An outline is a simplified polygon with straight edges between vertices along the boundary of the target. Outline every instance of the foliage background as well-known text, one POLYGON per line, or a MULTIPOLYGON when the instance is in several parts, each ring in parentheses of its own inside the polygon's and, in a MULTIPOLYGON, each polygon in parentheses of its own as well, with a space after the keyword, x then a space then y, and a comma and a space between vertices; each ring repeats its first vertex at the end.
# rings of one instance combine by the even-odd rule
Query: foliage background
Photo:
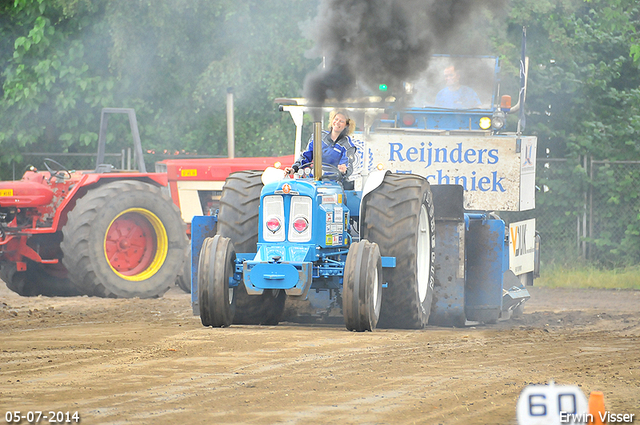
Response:
POLYGON ((303 56, 311 43, 300 36, 300 25, 311 18, 316 6, 314 1, 282 0, 243 1, 175 0, 133 1, 124 0, 18 0, 0 5, 0 67, 2 71, 2 100, 0 104, 0 143, 3 152, 0 162, 6 164, 24 151, 66 152, 95 152, 100 111, 102 107, 130 107, 136 109, 144 147, 155 150, 182 150, 205 154, 224 154, 226 150, 226 96, 228 87, 235 92, 237 157, 289 152, 286 140, 292 140, 293 130, 287 122, 290 118, 278 112, 273 100, 277 97, 300 95, 302 81, 315 62, 303 56))
MULTIPOLYGON (((226 155, 226 92, 232 87, 235 95, 236 156, 284 155, 290 153, 295 130, 287 114, 278 113, 275 97, 301 97, 305 77, 319 66, 320 58, 311 54, 313 43, 306 35, 322 3, 318 0, 20 0, 5 1, 0 3, 0 178, 9 179, 8 164, 21 160, 24 152, 95 153, 99 116, 101 107, 135 107, 145 149, 209 155, 226 155)), ((640 15, 637 0, 496 0, 478 16, 479 21, 463 30, 454 45, 469 45, 468 40, 486 40, 477 52, 501 55, 503 72, 517 82, 522 27, 527 26, 527 53, 530 58, 525 134, 537 135, 539 161, 566 157, 568 166, 537 174, 541 191, 537 201, 538 228, 549 236, 575 226, 585 207, 584 192, 589 188, 596 188, 599 202, 607 206, 606 225, 623 231, 604 233, 591 241, 607 266, 640 262, 639 173, 602 171, 592 180, 587 160, 640 160, 640 38, 640 15), (629 213, 620 214, 620 204, 628 206, 629 213)), ((129 146, 127 122, 115 122, 117 128, 110 127, 110 150, 129 146)), ((546 238, 549 261, 572 261, 574 254, 567 255, 566 242, 546 238)), ((411 5, 413 0, 399 0, 411 5)))

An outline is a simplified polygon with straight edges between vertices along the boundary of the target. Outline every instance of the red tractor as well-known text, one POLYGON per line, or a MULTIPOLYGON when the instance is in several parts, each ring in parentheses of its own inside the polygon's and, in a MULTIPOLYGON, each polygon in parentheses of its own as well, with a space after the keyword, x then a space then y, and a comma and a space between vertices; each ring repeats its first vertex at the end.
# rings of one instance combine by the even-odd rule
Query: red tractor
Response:
POLYGON ((108 108, 102 109, 96 169, 91 171, 71 171, 52 159, 44 159, 45 172, 33 168, 27 171, 20 181, 0 182, 0 276, 10 289, 23 296, 46 295, 50 296, 81 295, 121 298, 139 297, 143 298, 158 297, 172 287, 185 268, 188 241, 185 223, 166 189, 168 184, 167 173, 146 173, 134 109, 108 108), (117 171, 109 164, 104 164, 107 121, 110 113, 123 113, 128 114, 132 132, 138 171, 117 171))

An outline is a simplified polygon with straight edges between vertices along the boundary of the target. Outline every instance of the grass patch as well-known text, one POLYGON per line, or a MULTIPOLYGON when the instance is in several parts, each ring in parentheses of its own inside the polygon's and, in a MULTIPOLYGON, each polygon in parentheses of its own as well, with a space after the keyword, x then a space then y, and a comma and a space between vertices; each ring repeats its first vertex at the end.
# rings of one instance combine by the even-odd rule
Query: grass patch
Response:
POLYGON ((574 268, 563 266, 557 266, 546 268, 542 268, 540 277, 535 282, 535 286, 540 286, 554 288, 587 288, 610 289, 633 289, 640 290, 640 266, 627 267, 621 269, 605 270, 586 265, 585 266, 574 268))

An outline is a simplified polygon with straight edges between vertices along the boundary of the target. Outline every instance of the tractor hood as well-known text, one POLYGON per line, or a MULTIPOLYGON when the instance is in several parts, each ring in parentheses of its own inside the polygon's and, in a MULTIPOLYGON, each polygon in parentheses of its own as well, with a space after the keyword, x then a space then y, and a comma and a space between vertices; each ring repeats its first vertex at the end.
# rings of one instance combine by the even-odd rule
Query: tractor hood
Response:
POLYGON ((294 195, 307 196, 314 199, 319 195, 318 201, 320 204, 328 202, 336 204, 337 203, 342 204, 344 191, 342 185, 331 180, 317 181, 312 178, 291 179, 286 178, 281 180, 265 184, 261 193, 261 198, 270 195, 294 195))
MULTIPOLYGON (((288 246, 300 246, 309 244, 313 246, 338 248, 349 244, 347 235, 349 219, 349 211, 345 203, 345 197, 343 187, 334 181, 317 181, 313 179, 305 178, 303 179, 285 179, 265 185, 261 193, 261 206, 259 216, 259 245, 263 244, 278 245, 286 250, 288 246)), ((284 259, 290 256, 277 254, 284 259)))
POLYGON ((53 195, 53 191, 48 187, 42 184, 30 181, 12 181, 10 182, 0 182, 0 207, 14 207, 21 208, 36 207, 46 205, 52 201, 53 195))

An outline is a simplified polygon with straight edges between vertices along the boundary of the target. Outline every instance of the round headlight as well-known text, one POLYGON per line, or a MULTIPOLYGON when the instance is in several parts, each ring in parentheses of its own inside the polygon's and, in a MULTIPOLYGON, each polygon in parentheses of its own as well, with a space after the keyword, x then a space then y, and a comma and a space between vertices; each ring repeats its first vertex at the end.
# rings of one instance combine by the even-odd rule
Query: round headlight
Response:
POLYGON ((493 116, 492 125, 494 130, 500 130, 504 128, 506 123, 506 118, 504 114, 505 113, 498 113, 493 116))
POLYGON ((273 233, 275 233, 281 228, 281 224, 280 220, 276 217, 271 217, 267 219, 266 224, 267 229, 273 233))
POLYGON ((293 222, 293 228, 299 233, 301 233, 307 229, 309 224, 308 220, 304 217, 297 217, 293 222))
POLYGON ((491 126, 491 118, 489 117, 481 117, 479 121, 479 125, 482 130, 488 130, 491 126))

